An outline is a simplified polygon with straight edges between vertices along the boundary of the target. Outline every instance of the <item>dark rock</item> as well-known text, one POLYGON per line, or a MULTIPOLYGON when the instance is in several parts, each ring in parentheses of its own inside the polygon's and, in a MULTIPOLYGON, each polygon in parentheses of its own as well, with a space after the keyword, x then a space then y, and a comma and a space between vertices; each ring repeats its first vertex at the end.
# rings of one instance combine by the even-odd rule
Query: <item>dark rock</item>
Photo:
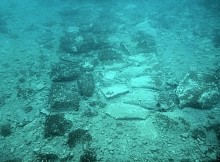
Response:
POLYGON ((75 41, 76 36, 75 34, 69 33, 65 33, 64 36, 63 35, 60 39, 60 44, 59 48, 62 53, 73 54, 78 52, 78 48, 82 45, 81 44, 80 42, 77 43, 76 39, 75 41))
POLYGON ((35 159, 40 162, 54 162, 59 159, 58 155, 50 153, 46 154, 42 153, 38 153, 40 154, 37 154, 35 159))
POLYGON ((0 33, 3 34, 8 34, 9 33, 9 29, 7 27, 7 23, 1 14, 0 16, 0 33))
POLYGON ((10 136, 12 134, 11 127, 11 125, 9 124, 3 124, 5 125, 1 125, 0 130, 0 131, 1 136, 5 136, 3 137, 10 136))
POLYGON ((46 120, 44 124, 44 128, 45 138, 47 138, 55 136, 61 136, 65 134, 67 130, 71 128, 72 124, 71 121, 65 119, 63 114, 57 114, 55 115, 50 115, 46 117, 46 120))
POLYGON ((27 88, 17 87, 17 97, 18 97, 24 100, 27 100, 34 94, 34 90, 30 88, 27 88))
POLYGON ((108 49, 102 49, 98 51, 98 57, 100 61, 107 61, 118 60, 122 57, 121 53, 117 52, 116 50, 111 48, 106 48, 108 49))
POLYGON ((194 139, 199 139, 197 138, 201 139, 205 139, 206 137, 206 133, 204 128, 196 128, 192 130, 191 133, 191 137, 194 139))
POLYGON ((71 132, 70 132, 68 136, 68 140, 67 143, 69 146, 69 147, 73 148, 71 147, 76 147, 74 146, 78 143, 83 143, 88 142, 92 140, 92 136, 89 134, 87 130, 79 129, 76 130, 71 132))
POLYGON ((97 157, 95 156, 97 156, 95 151, 92 149, 88 149, 84 151, 83 155, 80 156, 80 162, 96 162, 97 161, 97 157))
POLYGON ((85 110, 84 111, 82 115, 88 117, 93 117, 98 115, 98 112, 94 110, 90 109, 92 108, 88 108, 85 110))
POLYGON ((5 160, 4 162, 22 162, 22 159, 18 158, 14 158, 16 159, 5 160))
POLYGON ((80 98, 78 92, 77 86, 73 83, 63 84, 65 83, 53 83, 51 89, 50 88, 49 98, 49 102, 51 109, 51 110, 56 111, 71 110, 75 110, 76 112, 79 108, 79 104, 80 98))
POLYGON ((79 91, 81 95, 81 96, 90 97, 93 95, 95 88, 95 82, 92 74, 84 74, 84 75, 80 77, 81 78, 77 81, 78 89, 79 87, 79 91))
POLYGON ((96 50, 100 48, 99 44, 97 43, 92 34, 86 34, 82 33, 82 35, 78 35, 74 33, 65 33, 63 37, 61 37, 60 42, 60 50, 62 53, 73 54, 79 54, 93 52, 91 51, 96 50))
POLYGON ((216 30, 214 33, 213 42, 215 48, 219 48, 220 46, 220 30, 216 30))
POLYGON ((51 77, 52 81, 57 82, 63 82, 72 81, 78 79, 78 78, 80 74, 80 69, 79 69, 77 64, 75 63, 68 62, 70 63, 65 62, 67 63, 59 63, 53 66, 51 73, 51 77))

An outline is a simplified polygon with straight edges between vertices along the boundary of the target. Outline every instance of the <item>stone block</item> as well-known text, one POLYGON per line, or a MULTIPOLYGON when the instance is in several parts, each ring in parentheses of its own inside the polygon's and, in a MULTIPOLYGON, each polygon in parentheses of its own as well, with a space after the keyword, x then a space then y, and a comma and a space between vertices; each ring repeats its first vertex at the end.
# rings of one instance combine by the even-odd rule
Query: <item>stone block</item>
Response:
POLYGON ((73 110, 77 111, 79 108, 79 104, 80 98, 78 92, 77 86, 73 83, 63 84, 65 83, 53 83, 51 89, 50 88, 49 99, 49 103, 52 111, 60 111, 69 110, 73 110))

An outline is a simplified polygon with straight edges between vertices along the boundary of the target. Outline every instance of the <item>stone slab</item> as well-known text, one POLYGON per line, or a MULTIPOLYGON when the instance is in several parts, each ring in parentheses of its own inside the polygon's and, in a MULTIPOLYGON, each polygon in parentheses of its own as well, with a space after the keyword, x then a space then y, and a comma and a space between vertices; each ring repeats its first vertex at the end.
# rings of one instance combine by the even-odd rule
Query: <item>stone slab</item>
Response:
POLYGON ((104 95, 107 99, 115 98, 120 96, 129 92, 129 90, 127 86, 122 84, 115 84, 109 87, 105 87, 101 88, 101 90, 104 95))
POLYGON ((130 83, 131 85, 131 87, 136 88, 152 88, 156 87, 156 85, 154 79, 150 76, 142 76, 138 77, 132 78, 130 83))
POLYGON ((136 90, 135 90, 131 92, 122 98, 121 101, 123 101, 123 102, 128 104, 137 105, 149 110, 155 110, 157 107, 158 99, 159 93, 156 91, 151 90, 147 89, 138 89, 136 90))
POLYGON ((146 119, 148 115, 148 111, 145 109, 139 106, 132 105, 123 103, 113 103, 109 105, 108 105, 106 109, 106 114, 107 114, 114 118, 118 120, 144 120, 146 119))

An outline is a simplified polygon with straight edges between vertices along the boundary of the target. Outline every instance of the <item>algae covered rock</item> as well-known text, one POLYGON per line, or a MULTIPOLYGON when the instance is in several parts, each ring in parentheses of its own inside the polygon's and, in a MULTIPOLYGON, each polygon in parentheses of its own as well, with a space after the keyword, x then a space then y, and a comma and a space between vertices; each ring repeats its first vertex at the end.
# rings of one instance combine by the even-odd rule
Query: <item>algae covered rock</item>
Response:
POLYGON ((56 114, 54 115, 50 115, 46 117, 46 120, 44 124, 45 128, 44 126, 44 132, 45 138, 57 136, 61 136, 65 134, 67 130, 71 128, 72 124, 70 120, 65 119, 63 114, 56 114))
POLYGON ((79 104, 80 98, 78 92, 77 86, 73 83, 53 83, 50 90, 49 97, 49 101, 50 107, 52 111, 60 111, 69 110, 73 110, 77 111, 79 108, 79 104))
POLYGON ((205 73, 201 73, 189 72, 180 83, 177 88, 176 93, 179 99, 179 101, 180 107, 184 107, 203 108, 209 108, 213 106, 219 102, 220 95, 218 87, 218 80, 215 76, 215 75, 205 73))
POLYGON ((78 78, 80 74, 80 69, 79 69, 77 64, 75 63, 63 63, 59 62, 61 63, 56 64, 52 67, 51 76, 52 81, 55 82, 62 82, 73 81, 77 79, 78 79, 78 78))
POLYGON ((78 81, 77 82, 77 83, 79 90, 81 96, 90 97, 93 95, 95 88, 95 83, 93 75, 89 73, 85 73, 87 74, 82 75, 78 81))

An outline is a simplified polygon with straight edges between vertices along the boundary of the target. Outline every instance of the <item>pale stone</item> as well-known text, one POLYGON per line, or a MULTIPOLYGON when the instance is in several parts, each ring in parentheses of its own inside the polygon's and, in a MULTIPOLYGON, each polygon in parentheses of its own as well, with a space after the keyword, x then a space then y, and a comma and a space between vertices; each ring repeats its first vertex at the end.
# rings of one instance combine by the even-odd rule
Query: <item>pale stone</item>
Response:
POLYGON ((148 115, 148 111, 145 109, 138 106, 122 103, 113 103, 109 105, 108 105, 106 109, 106 113, 112 117, 119 120, 144 120, 146 119, 148 115))
POLYGON ((101 90, 105 97, 108 99, 114 98, 120 96, 129 92, 129 89, 127 88, 128 87, 122 84, 116 84, 114 85, 113 85, 109 87, 105 87, 101 88, 101 90))
POLYGON ((153 110, 155 110, 157 108, 158 98, 159 95, 157 91, 155 91, 147 89, 138 89, 136 90, 132 92, 131 92, 121 99, 124 103, 132 104, 133 105, 137 105, 142 107, 146 109, 153 110))
POLYGON ((155 82, 151 76, 139 76, 141 77, 132 78, 131 81, 131 87, 136 88, 154 88, 156 87, 155 82))

